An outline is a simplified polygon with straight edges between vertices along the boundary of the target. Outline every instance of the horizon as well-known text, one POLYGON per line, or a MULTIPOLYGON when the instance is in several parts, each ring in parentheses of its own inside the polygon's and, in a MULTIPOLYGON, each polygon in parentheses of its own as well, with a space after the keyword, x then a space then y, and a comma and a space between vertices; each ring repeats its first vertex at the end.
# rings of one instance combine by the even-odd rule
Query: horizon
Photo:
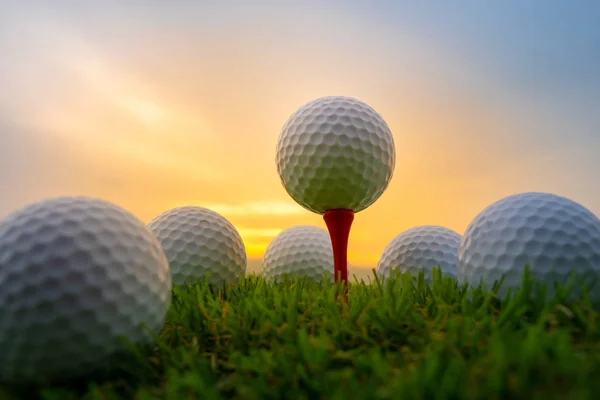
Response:
POLYGON ((354 1, 284 3, 263 0, 250 5, 207 5, 175 0, 167 7, 156 0, 124 4, 111 0, 100 3, 0 3, 0 123, 0 182, 4 189, 0 204, 0 218, 29 203, 53 196, 82 195, 101 198, 127 209, 146 223, 165 210, 189 204, 216 210, 234 224, 244 241, 249 259, 260 259, 268 243, 282 230, 302 223, 326 228, 321 216, 303 209, 289 197, 279 180, 275 164, 275 142, 287 118, 302 105, 321 96, 342 95, 362 99, 385 118, 396 143, 396 167, 389 187, 372 206, 356 215, 350 235, 348 262, 366 269, 375 266, 386 245, 401 232, 417 225, 441 225, 462 234, 473 217, 492 202, 511 194, 533 191, 549 192, 570 198, 600 215, 600 191, 594 171, 600 170, 600 52, 596 51, 600 38, 600 2, 576 8, 557 1, 523 3, 513 0, 497 4, 419 4, 384 1, 370 6, 354 1))

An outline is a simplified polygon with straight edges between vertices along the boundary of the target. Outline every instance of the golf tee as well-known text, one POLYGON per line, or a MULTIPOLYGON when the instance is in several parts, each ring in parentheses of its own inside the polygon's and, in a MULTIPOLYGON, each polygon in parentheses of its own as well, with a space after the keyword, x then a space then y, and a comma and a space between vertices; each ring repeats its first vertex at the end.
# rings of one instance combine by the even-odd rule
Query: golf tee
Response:
POLYGON ((347 302, 348 286, 348 277, 347 252, 349 235, 354 216, 354 211, 346 209, 336 209, 326 211, 323 215, 326 224, 331 238, 334 262, 334 271, 335 275, 334 282, 337 283, 342 282, 344 286, 345 299, 347 302))

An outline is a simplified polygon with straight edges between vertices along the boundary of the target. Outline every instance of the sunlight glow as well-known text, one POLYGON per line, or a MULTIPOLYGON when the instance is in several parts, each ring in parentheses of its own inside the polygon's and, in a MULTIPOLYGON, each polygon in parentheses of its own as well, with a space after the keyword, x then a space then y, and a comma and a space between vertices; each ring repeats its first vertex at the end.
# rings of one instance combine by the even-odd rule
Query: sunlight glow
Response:
POLYGON ((572 197, 599 214, 598 193, 591 190, 598 157, 597 113, 588 112, 589 98, 561 100, 562 84, 547 98, 531 88, 514 86, 519 81, 502 68, 489 69, 477 53, 447 45, 445 39, 404 24, 380 25, 360 14, 337 15, 294 8, 286 18, 273 18, 271 5, 261 11, 253 5, 256 19, 222 10, 222 20, 201 22, 200 13, 182 24, 175 13, 163 19, 162 10, 146 4, 143 13, 132 18, 121 8, 104 1, 97 16, 86 7, 49 7, 39 12, 29 4, 0 26, 0 47, 9 51, 0 64, 0 160, 0 182, 10 182, 0 206, 0 216, 22 203, 54 195, 83 194, 110 200, 146 221, 173 207, 195 205, 214 210, 232 222, 243 238, 249 257, 261 257, 269 242, 287 227, 308 224, 326 228, 322 217, 295 203, 282 186, 275 167, 276 140, 286 120, 301 105, 323 95, 349 95, 365 101, 381 114, 395 137, 397 166, 389 186, 378 201, 354 218, 348 251, 350 264, 374 267, 387 243, 403 230, 419 225, 438 224, 462 233, 479 210, 501 197, 521 191, 549 191, 572 197))
POLYGON ((205 207, 225 215, 264 215, 279 216, 300 215, 309 212, 293 202, 273 201, 245 203, 234 205, 221 203, 204 205, 205 207))
POLYGON ((262 258, 263 255, 269 243, 267 242, 248 242, 244 241, 245 246, 248 258, 262 258))
POLYGON ((121 102, 123 108, 133 115, 144 124, 151 126, 164 122, 171 116, 165 109, 164 107, 158 106, 154 101, 141 100, 133 97, 129 97, 121 102))
POLYGON ((273 238, 279 234, 283 229, 271 228, 265 228, 263 229, 259 228, 255 228, 239 227, 237 229, 239 233, 242 238, 273 238))

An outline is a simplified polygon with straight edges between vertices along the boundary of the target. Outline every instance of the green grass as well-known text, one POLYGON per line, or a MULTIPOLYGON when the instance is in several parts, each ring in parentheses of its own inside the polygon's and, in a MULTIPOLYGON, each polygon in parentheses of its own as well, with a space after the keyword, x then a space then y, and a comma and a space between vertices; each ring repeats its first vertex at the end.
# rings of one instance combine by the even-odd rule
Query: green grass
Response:
POLYGON ((559 289, 554 300, 546 302, 541 299, 541 287, 525 278, 522 288, 512 299, 499 300, 482 288, 469 290, 436 273, 432 285, 425 285, 421 275, 414 284, 408 276, 402 277, 402 290, 395 284, 382 285, 378 282, 368 285, 356 282, 351 285, 348 305, 336 299, 336 286, 328 283, 320 285, 301 280, 272 285, 255 276, 248 277, 236 287, 220 292, 202 282, 175 292, 165 327, 160 336, 159 345, 152 349, 135 348, 126 363, 113 366, 108 374, 60 386, 0 391, 0 398, 85 399, 222 399, 563 399, 597 399, 600 392, 600 338, 599 315, 588 299, 568 301, 568 289, 559 289))

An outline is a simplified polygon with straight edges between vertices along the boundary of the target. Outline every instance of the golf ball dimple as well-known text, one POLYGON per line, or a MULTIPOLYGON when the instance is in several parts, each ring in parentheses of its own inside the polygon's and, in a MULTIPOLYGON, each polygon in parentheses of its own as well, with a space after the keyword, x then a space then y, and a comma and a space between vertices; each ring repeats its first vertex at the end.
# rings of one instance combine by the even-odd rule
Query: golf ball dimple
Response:
MULTIPOLYGON (((475 217, 466 230, 460 245, 457 264, 459 281, 477 286, 482 280, 489 288, 506 273, 506 276, 498 295, 503 296, 509 288, 517 289, 520 284, 524 267, 529 264, 531 278, 549 283, 564 283, 572 270, 584 274, 600 275, 600 220, 591 212, 576 202, 560 196, 545 193, 529 192, 506 197, 488 206, 475 217)), ((552 284, 547 288, 552 294, 552 284)))
POLYGON ((149 223, 149 228, 158 238, 168 259, 172 274, 173 284, 180 285, 206 279, 213 285, 220 286, 237 283, 240 278, 245 274, 247 263, 247 256, 243 241, 235 227, 226 219, 215 211, 200 207, 187 206, 175 208, 165 212, 158 216, 149 223))
POLYGON ((304 276, 314 281, 321 281, 326 273, 333 281, 334 271, 334 264, 331 240, 329 234, 326 230, 314 226, 302 225, 286 229, 273 239, 266 249, 262 263, 262 275, 266 280, 279 281, 287 274, 291 277, 296 276, 304 276))
POLYGON ((148 343, 151 339, 146 330, 156 333, 162 328, 171 299, 171 277, 167 261, 158 241, 142 222, 126 211, 105 201, 82 197, 62 197, 31 204, 11 214, 0 222, 0 381, 43 381, 62 380, 92 372, 109 358, 124 349, 120 340, 121 335, 134 343, 148 343))
POLYGON ((423 271, 426 283, 432 283, 432 267, 439 267, 442 273, 456 278, 456 265, 457 253, 461 238, 460 234, 450 229, 440 226, 426 225, 411 228, 399 234, 386 246, 378 263, 377 273, 384 277, 389 276, 392 271, 401 273, 410 272, 412 277, 416 277, 420 271, 423 271))
POLYGON ((361 211, 376 201, 387 188, 395 167, 395 149, 393 137, 386 123, 380 115, 368 105, 354 98, 339 96, 331 96, 317 99, 304 105, 291 116, 283 127, 277 143, 276 154, 277 167, 282 184, 293 199, 306 209, 321 214, 328 210, 337 209, 349 209, 355 212, 361 211))

